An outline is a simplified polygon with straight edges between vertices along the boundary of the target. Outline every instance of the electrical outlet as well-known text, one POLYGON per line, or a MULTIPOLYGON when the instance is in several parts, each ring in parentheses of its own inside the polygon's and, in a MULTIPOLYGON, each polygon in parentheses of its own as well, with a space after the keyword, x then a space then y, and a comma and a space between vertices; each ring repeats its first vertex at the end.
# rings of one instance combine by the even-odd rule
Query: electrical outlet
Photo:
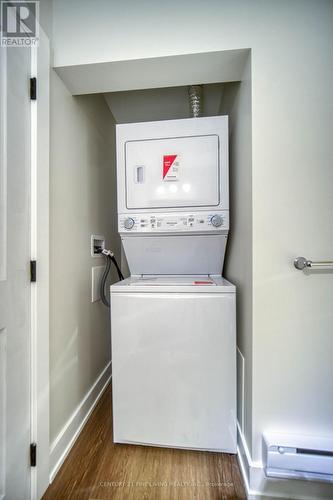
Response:
POLYGON ((103 266, 96 266, 91 269, 91 302, 93 303, 98 301, 101 300, 100 293, 100 285, 103 274, 105 267, 103 266))

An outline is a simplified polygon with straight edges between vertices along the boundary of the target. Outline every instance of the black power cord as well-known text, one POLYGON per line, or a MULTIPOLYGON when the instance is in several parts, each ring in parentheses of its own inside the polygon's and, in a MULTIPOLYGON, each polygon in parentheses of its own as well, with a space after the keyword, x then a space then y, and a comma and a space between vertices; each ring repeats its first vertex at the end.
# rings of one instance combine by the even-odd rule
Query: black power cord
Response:
POLYGON ((117 271, 118 275, 120 281, 124 280, 124 277, 122 273, 114 255, 111 251, 103 249, 102 253, 106 259, 106 264, 104 272, 101 280, 100 287, 100 293, 101 299, 104 305, 109 308, 110 307, 110 303, 105 293, 105 287, 106 281, 110 271, 112 264, 114 265, 117 271))
POLYGON ((118 275, 120 281, 124 280, 124 277, 114 256, 115 255, 112 255, 110 256, 111 260, 115 266, 117 271, 118 275))

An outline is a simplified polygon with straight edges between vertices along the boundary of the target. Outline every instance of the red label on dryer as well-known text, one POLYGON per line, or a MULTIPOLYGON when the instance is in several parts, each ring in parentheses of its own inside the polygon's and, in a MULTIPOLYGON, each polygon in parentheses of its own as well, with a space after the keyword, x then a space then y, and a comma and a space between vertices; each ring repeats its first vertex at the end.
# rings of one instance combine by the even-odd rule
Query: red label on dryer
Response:
POLYGON ((163 155, 163 180, 166 181, 177 181, 179 176, 179 155, 163 155))

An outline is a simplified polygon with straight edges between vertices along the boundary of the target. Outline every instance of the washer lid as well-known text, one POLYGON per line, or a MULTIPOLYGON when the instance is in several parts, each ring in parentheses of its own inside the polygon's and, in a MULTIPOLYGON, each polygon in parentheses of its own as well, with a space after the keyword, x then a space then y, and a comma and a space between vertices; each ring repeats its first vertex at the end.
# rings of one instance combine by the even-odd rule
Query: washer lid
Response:
POLYGON ((119 293, 155 292, 157 293, 161 292, 171 293, 169 292, 180 293, 235 293, 236 289, 234 285, 218 275, 134 275, 111 286, 111 293, 119 293))
POLYGON ((211 277, 207 276, 150 276, 145 275, 134 279, 129 284, 129 286, 216 286, 215 281, 211 277))

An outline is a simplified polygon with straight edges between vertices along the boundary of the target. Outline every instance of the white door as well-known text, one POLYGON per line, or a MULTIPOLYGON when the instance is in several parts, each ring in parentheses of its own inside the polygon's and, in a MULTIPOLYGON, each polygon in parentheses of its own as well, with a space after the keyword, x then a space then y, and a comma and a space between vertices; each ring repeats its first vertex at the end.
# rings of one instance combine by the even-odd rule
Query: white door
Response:
POLYGON ((0 48, 1 80, 1 133, 0 170, 0 335, 0 499, 19 500, 30 498, 30 465, 29 458, 30 436, 30 276, 29 272, 30 246, 30 110, 29 88, 30 68, 30 48, 0 48))
POLYGON ((236 454, 236 365, 235 293, 202 293, 125 292, 111 294, 112 362, 114 441, 187 448, 217 450, 236 454))

